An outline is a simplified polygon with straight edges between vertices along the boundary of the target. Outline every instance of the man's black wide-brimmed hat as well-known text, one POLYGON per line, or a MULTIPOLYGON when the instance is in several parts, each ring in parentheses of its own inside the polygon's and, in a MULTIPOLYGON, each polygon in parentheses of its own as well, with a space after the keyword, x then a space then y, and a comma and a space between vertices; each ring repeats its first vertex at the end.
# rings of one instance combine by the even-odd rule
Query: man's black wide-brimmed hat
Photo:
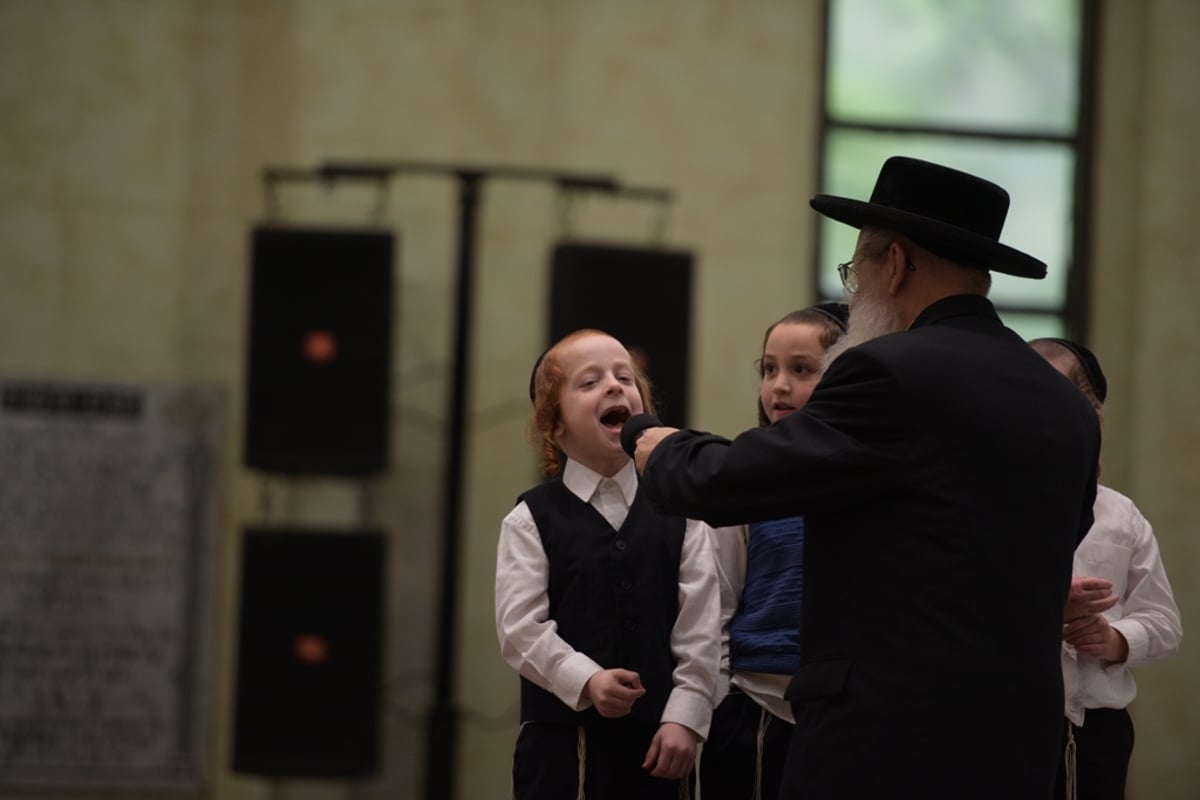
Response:
POLYGON ((1030 278, 1043 278, 1047 272, 1045 263, 998 241, 1010 205, 1008 193, 1000 186, 971 174, 933 163, 903 156, 892 156, 882 166, 869 202, 822 194, 815 195, 809 203, 818 213, 858 228, 868 225, 886 228, 903 234, 935 254, 964 265, 1030 278))

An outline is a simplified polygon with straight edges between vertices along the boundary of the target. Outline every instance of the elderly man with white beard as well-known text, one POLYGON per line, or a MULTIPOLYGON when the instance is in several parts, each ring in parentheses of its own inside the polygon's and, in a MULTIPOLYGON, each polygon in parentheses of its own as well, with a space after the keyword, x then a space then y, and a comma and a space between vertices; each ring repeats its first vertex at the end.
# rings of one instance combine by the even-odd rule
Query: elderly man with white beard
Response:
POLYGON ((884 164, 869 202, 817 194, 810 203, 818 212, 861 229, 854 256, 838 268, 850 299, 850 327, 806 407, 767 427, 733 438, 660 427, 654 418, 631 418, 624 434, 656 511, 703 519, 716 527, 803 514, 806 523, 799 667, 788 688, 796 720, 781 798, 1051 798, 1060 746, 1063 691, 1059 658, 1063 611, 1070 584, 1073 549, 1091 525, 1100 435, 1080 393, 1002 323, 987 297, 991 270, 1037 279, 1045 275, 1044 263, 998 241, 1008 209, 1008 192, 988 180, 929 162, 894 156, 884 164))

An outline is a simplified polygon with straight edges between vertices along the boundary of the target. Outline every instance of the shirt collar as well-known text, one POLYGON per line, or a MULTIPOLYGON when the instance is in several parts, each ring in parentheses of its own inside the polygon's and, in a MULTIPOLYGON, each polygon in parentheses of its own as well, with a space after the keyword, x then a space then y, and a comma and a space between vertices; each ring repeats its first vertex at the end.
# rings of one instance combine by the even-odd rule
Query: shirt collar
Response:
MULTIPOLYGON (((571 492, 585 502, 590 502, 603 476, 587 467, 568 458, 563 471, 563 483, 571 492)), ((631 507, 638 488, 638 481, 635 464, 631 458, 612 478, 620 488, 627 506, 631 507)))

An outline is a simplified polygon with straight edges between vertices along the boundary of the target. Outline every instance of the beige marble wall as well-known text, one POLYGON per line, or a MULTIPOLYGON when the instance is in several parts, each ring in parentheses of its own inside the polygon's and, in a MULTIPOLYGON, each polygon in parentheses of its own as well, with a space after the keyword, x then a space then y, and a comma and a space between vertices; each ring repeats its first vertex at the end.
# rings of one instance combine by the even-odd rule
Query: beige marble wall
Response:
MULTIPOLYGON (((369 520, 390 530, 385 766, 379 779, 361 783, 267 782, 228 773, 240 525, 259 519, 263 479, 239 468, 249 228, 264 215, 258 171, 266 164, 311 165, 328 158, 464 160, 599 171, 677 192, 667 239, 698 253, 692 423, 729 433, 751 424, 752 361, 764 323, 810 300, 819 27, 817 0, 566 0, 0 0, 0 373, 129 380, 217 381, 228 388, 231 418, 221 572, 211 798, 299 800, 419 796, 431 686, 441 530, 441 485, 451 339, 456 187, 445 179, 409 177, 393 182, 382 221, 401 234, 391 472, 365 486, 369 520)), ((1133 493, 1155 524, 1188 621, 1197 611, 1189 592, 1200 564, 1189 538, 1198 473, 1190 467, 1200 334, 1189 305, 1198 287, 1184 238, 1200 207, 1194 152, 1200 122, 1191 77, 1200 73, 1191 42, 1200 32, 1198 12, 1188 0, 1107 3, 1096 204, 1095 344, 1115 380, 1105 456, 1110 482, 1133 493)), ((461 797, 504 797, 517 703, 515 678, 498 657, 490 612, 494 543, 499 518, 537 475, 523 437, 527 369, 543 344, 547 251, 560 232, 556 197, 544 186, 493 180, 485 186, 480 225, 458 627, 461 797)), ((1186 651, 1180 660, 1144 671, 1132 797, 1185 797, 1200 780, 1195 761, 1200 693, 1186 678, 1198 670, 1186 651)), ((358 488, 333 481, 269 481, 266 487, 287 519, 351 524, 359 520, 358 488)), ((284 220, 365 223, 377 198, 362 186, 292 187, 278 192, 284 220)), ((645 241, 653 218, 645 206, 593 198, 575 208, 575 232, 645 241)))
POLYGON ((1200 6, 1186 0, 1147 3, 1109 2, 1103 28, 1094 226, 1093 343, 1110 376, 1110 400, 1106 408, 1103 480, 1133 497, 1153 525, 1182 616, 1186 636, 1179 657, 1137 670, 1139 695, 1131 707, 1137 734, 1129 788, 1130 798, 1191 798, 1200 782, 1200 697, 1195 678, 1200 668, 1194 637, 1200 614, 1200 554, 1196 534, 1200 517, 1195 500, 1200 494, 1200 417, 1196 412, 1200 389, 1200 319, 1195 310, 1200 287, 1195 231, 1200 215, 1200 99, 1194 80, 1200 73, 1200 54, 1189 44, 1200 30, 1200 6))
POLYGON ((186 125, 187 95, 180 90, 187 57, 176 48, 187 24, 188 9, 183 3, 141 4, 136 25, 131 24, 129 3, 115 9, 101 4, 6 2, 0 5, 0 149, 0 242, 4 243, 1 327, 4 369, 108 377, 115 371, 130 377, 174 376, 187 369, 178 363, 177 346, 183 330, 175 314, 182 274, 177 263, 181 248, 188 139, 186 125))

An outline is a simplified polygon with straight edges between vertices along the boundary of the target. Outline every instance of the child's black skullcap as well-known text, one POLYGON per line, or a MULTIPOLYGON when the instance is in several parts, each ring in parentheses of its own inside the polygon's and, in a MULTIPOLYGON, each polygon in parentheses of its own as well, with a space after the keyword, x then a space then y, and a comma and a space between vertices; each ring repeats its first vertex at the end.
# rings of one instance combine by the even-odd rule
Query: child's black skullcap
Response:
POLYGON ((848 328, 849 314, 848 304, 844 302, 832 301, 825 301, 809 307, 814 311, 818 312, 831 320, 842 332, 846 332, 848 328))
POLYGON ((550 348, 548 348, 539 355, 534 364, 531 373, 529 381, 529 396, 531 403, 535 403, 536 393, 536 378, 538 370, 550 348))
POLYGON ((1107 393, 1107 382, 1097 358, 1088 348, 1074 341, 1062 338, 1046 337, 1046 340, 1054 342, 1069 350, 1079 361, 1100 402, 1104 403, 1107 393))

